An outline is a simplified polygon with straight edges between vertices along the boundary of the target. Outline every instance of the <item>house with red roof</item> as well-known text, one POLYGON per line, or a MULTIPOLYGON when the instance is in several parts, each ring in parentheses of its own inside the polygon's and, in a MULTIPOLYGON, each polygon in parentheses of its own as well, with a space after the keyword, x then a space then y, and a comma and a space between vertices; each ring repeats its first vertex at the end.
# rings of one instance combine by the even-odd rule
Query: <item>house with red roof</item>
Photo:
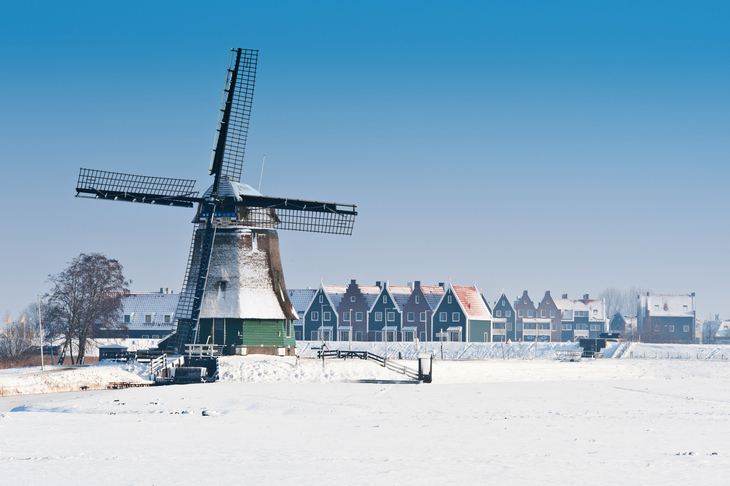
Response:
POLYGON ((453 286, 449 284, 434 311, 433 330, 433 341, 491 342, 491 325, 492 315, 482 295, 475 286, 471 287, 453 286))

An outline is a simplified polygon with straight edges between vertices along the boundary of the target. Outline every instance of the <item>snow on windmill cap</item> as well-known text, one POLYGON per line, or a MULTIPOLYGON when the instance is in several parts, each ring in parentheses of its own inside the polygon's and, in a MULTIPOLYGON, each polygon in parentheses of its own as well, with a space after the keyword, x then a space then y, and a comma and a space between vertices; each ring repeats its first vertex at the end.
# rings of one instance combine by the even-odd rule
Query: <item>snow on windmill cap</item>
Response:
MULTIPOLYGON (((222 199, 229 198, 235 198, 236 200, 240 200, 241 196, 261 196, 263 195, 247 184, 233 181, 226 179, 221 179, 219 184, 218 197, 222 199)), ((212 193, 213 185, 211 185, 205 192, 203 196, 205 198, 209 197, 212 193)))

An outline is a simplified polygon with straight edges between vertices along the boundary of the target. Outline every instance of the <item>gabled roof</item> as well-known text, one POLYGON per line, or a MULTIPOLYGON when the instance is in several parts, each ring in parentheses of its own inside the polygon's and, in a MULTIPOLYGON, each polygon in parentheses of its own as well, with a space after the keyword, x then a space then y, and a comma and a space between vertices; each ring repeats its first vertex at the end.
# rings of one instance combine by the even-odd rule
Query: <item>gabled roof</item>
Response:
POLYGON ((423 293, 425 299, 430 308, 433 310, 436 308, 441 299, 444 293, 444 289, 440 286, 427 286, 421 285, 421 289, 423 293))
POLYGON ((464 311, 470 319, 491 319, 491 314, 480 292, 474 287, 451 286, 464 311))
POLYGON ((333 307, 337 310, 342 299, 345 293, 347 288, 343 286, 322 285, 322 287, 327 294, 330 300, 333 307))
POLYGON ((390 284, 387 288, 398 307, 402 311, 404 307, 407 303, 412 293, 413 289, 407 286, 390 286, 390 284))
POLYGON ((297 313, 301 315, 305 312, 317 291, 317 289, 288 289, 289 299, 297 313))
POLYGON ((381 291, 381 288, 376 286, 357 286, 364 297, 368 310, 371 310, 377 299, 381 291))

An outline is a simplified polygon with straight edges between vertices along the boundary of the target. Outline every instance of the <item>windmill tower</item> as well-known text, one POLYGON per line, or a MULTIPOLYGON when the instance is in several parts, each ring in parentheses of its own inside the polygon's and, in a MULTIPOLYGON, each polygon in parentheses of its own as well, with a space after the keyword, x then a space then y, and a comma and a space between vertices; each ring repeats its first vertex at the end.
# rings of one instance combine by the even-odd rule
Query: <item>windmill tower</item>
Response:
POLYGON ((201 197, 194 189, 195 180, 143 176, 81 168, 75 196, 185 207, 197 206, 192 241, 181 294, 175 317, 177 328, 164 345, 171 350, 183 351, 185 343, 216 344, 227 346, 243 345, 266 352, 283 347, 290 350, 295 346, 292 322, 298 317, 288 298, 279 251, 278 230, 288 230, 351 235, 357 211, 354 205, 264 196, 246 184, 240 182, 254 90, 258 51, 232 48, 209 173, 214 181, 201 197))

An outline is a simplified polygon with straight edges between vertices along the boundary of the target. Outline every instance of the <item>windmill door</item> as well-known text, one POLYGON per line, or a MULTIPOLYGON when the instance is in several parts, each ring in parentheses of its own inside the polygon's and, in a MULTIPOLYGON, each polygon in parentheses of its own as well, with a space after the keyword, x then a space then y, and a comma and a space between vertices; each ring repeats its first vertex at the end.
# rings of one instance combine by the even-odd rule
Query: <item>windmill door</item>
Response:
POLYGON ((224 319, 214 319, 214 344, 223 345, 225 340, 224 325, 224 319))

